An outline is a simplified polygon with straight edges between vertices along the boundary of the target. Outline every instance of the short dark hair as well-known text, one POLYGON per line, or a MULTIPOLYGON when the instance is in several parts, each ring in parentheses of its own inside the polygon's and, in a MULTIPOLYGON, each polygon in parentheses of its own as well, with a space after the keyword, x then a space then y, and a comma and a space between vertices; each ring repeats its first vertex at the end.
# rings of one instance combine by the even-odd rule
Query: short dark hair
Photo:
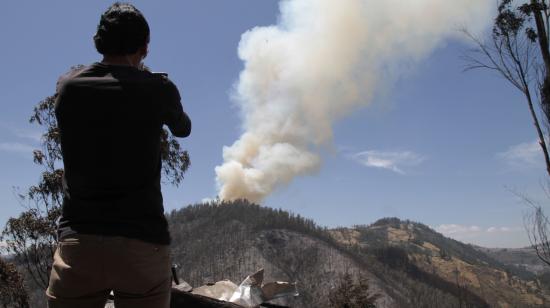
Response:
POLYGON ((120 55, 133 54, 140 48, 146 45, 149 39, 150 31, 147 21, 141 12, 131 4, 116 2, 107 9, 101 16, 94 39, 95 46, 98 52, 104 55, 120 55))

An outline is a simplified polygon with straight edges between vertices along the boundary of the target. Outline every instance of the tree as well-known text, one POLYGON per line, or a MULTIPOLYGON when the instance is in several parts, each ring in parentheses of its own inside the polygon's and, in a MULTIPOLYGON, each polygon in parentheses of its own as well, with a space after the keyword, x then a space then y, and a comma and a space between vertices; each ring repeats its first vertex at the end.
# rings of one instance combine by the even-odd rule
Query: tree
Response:
POLYGON ((548 86, 544 86, 545 82, 549 84, 550 62, 550 55, 548 59, 548 66, 546 66, 546 55, 548 51, 548 41, 546 28, 548 24, 548 10, 544 0, 532 0, 519 6, 514 5, 514 0, 500 0, 498 7, 498 14, 494 21, 491 38, 489 42, 484 41, 465 30, 465 34, 476 44, 476 48, 470 51, 466 58, 468 64, 465 70, 477 69, 481 68, 496 71, 524 95, 536 130, 539 143, 545 159, 546 171, 550 176, 550 158, 545 136, 548 136, 548 129, 544 130, 538 115, 541 111, 545 116, 545 123, 550 123, 550 95, 545 95, 548 91, 548 86), (533 16, 538 16, 544 12, 546 19, 541 26, 537 21, 534 25, 533 16), (538 110, 535 104, 535 98, 539 98, 538 110))
MULTIPOLYGON (((59 130, 54 111, 54 105, 57 94, 47 97, 36 105, 30 118, 30 122, 45 128, 42 137, 42 149, 33 151, 34 163, 40 166, 43 170, 37 185, 30 186, 26 192, 17 194, 21 203, 26 210, 17 217, 9 219, 1 235, 1 239, 5 241, 7 253, 14 255, 16 260, 24 266, 35 283, 43 289, 47 288, 51 264, 57 241, 56 236, 56 226, 57 220, 60 216, 63 197, 62 179, 63 173, 59 130)), ((181 149, 179 142, 164 128, 161 133, 161 153, 163 181, 178 186, 183 179, 184 174, 190 165, 188 152, 181 149)), ((75 66, 70 69, 75 70, 83 66, 75 66)))
POLYGON ((10 263, 0 258, 0 305, 4 308, 14 307, 21 308, 29 308, 28 297, 23 284, 23 280, 16 267, 13 263, 10 263))
POLYGON ((355 280, 350 272, 345 272, 340 278, 338 283, 330 292, 328 296, 330 307, 345 308, 376 308, 375 302, 381 296, 376 293, 371 293, 369 289, 368 279, 360 273, 355 280))
POLYGON ((550 232, 550 221, 544 212, 541 205, 529 198, 525 196, 520 195, 524 202, 531 207, 531 211, 524 216, 525 227, 530 241, 536 253, 537 257, 547 265, 550 266, 550 244, 549 240, 550 232))
MULTIPOLYGON (((538 142, 544 157, 546 172, 550 177, 550 159, 547 140, 550 140, 550 36, 550 9, 546 0, 526 0, 522 1, 506 0, 500 0, 497 7, 498 13, 494 21, 491 38, 487 43, 464 30, 465 34, 476 44, 476 48, 465 57, 469 64, 466 69, 488 69, 497 72, 522 93, 525 98, 537 134, 538 142)), ((525 220, 526 230, 532 245, 541 260, 550 266, 550 246, 547 240, 549 227, 549 223, 541 206, 532 202, 528 198, 524 198, 534 211, 525 220)))

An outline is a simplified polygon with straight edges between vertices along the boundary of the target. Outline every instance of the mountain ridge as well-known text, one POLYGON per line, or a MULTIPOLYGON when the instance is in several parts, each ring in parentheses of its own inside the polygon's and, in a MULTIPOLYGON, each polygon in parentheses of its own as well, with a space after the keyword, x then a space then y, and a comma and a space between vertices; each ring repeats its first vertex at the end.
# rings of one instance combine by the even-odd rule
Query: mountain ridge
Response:
POLYGON ((535 280, 526 280, 529 276, 497 260, 468 244, 447 238, 423 224, 395 218, 383 218, 369 225, 330 229, 318 226, 312 220, 282 210, 259 206, 243 200, 197 204, 174 211, 168 215, 174 240, 173 248, 175 260, 184 260, 180 275, 193 285, 224 279, 238 280, 260 267, 264 267, 270 280, 298 281, 302 296, 293 302, 281 301, 276 303, 300 307, 328 307, 330 292, 334 290, 345 273, 352 272, 356 280, 362 277, 368 280, 372 291, 381 295, 376 303, 380 307, 459 307, 465 304, 475 307, 540 307, 550 302, 550 294, 535 280))
MULTIPOLYGON (((351 307, 363 307, 359 302, 367 297, 376 298, 376 307, 547 307, 550 303, 550 280, 514 265, 515 259, 498 259, 485 249, 447 238, 424 224, 396 218, 382 218, 369 225, 333 228, 320 227, 313 220, 282 210, 257 205, 242 199, 230 202, 197 203, 167 213, 172 240, 171 251, 173 263, 179 264, 177 276, 195 287, 226 279, 237 283, 263 267, 265 271, 264 281, 280 281, 297 282, 300 297, 276 299, 271 303, 293 307, 351 307)), ((29 285, 27 289, 33 302, 32 308, 45 306, 44 292, 29 285)))

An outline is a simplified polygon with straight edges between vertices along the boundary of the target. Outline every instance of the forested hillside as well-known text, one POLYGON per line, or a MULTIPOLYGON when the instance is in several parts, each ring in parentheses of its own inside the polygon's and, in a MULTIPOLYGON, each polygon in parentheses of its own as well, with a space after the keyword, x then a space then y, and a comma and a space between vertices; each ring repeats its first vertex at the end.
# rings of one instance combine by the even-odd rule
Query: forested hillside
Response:
POLYGON ((356 226, 353 233, 336 230, 331 231, 341 238, 345 238, 347 242, 355 242, 354 248, 361 254, 375 254, 380 262, 388 264, 394 269, 400 269, 416 279, 452 294, 462 302, 469 301, 480 303, 484 302, 491 307, 526 307, 547 306, 550 301, 549 293, 535 276, 519 267, 507 265, 495 259, 473 246, 445 237, 423 224, 409 221, 403 221, 396 218, 386 218, 378 221, 368 226, 356 226))
MULTIPOLYGON (((422 224, 393 218, 382 219, 370 225, 331 229, 318 226, 311 220, 282 210, 259 206, 243 200, 229 202, 194 204, 167 214, 171 228, 173 261, 179 265, 178 276, 195 287, 225 279, 238 283, 248 275, 261 268, 265 269, 265 281, 282 281, 297 282, 300 297, 279 299, 273 303, 299 308, 310 307, 363 307, 374 298, 377 307, 549 307, 550 293, 534 274, 491 257, 483 249, 447 238, 422 224)), ((27 289, 31 296, 31 307, 44 307, 44 291, 30 285, 31 280, 26 277, 27 289)))
MULTIPOLYGON (((265 269, 265 281, 275 280, 297 282, 301 295, 295 300, 278 302, 298 307, 330 307, 328 293, 337 287, 346 272, 352 272, 355 280, 360 278, 377 279, 365 268, 361 268, 354 260, 354 256, 348 252, 332 239, 327 231, 315 225, 313 221, 279 210, 254 205, 244 201, 226 203, 197 204, 171 213, 169 218, 173 240, 173 258, 180 265, 179 276, 192 285, 197 286, 210 282, 226 279, 239 282, 246 276, 261 268, 265 269)), ((382 302, 391 300, 387 296, 382 302)))
POLYGON ((346 273, 351 273, 354 284, 368 280, 371 294, 380 294, 377 307, 540 307, 550 302, 550 298, 535 281, 526 281, 533 277, 498 261, 473 247, 445 237, 424 225, 392 218, 380 220, 371 225, 330 230, 318 226, 311 220, 280 210, 259 206, 242 200, 233 202, 197 204, 170 213, 169 218, 173 240, 174 261, 180 264, 179 275, 194 287, 209 282, 227 279, 237 282, 259 268, 266 268, 266 280, 297 281, 301 296, 296 299, 278 302, 296 307, 331 307, 330 298, 341 286, 346 273))

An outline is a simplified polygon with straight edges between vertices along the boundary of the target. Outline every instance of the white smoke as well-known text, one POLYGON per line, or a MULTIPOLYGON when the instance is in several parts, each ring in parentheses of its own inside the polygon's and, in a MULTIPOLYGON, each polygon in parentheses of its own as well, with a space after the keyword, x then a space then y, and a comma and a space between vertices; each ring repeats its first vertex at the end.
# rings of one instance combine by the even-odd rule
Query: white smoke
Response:
POLYGON ((491 22, 492 1, 486 0, 285 0, 280 3, 280 17, 277 25, 255 28, 243 34, 238 50, 244 66, 235 89, 235 99, 242 111, 244 132, 234 144, 223 149, 224 163, 216 168, 219 197, 224 200, 243 198, 259 202, 276 188, 289 182, 296 176, 313 172, 321 165, 317 150, 331 141, 333 123, 358 107, 368 104, 377 88, 399 74, 403 68, 424 58, 445 39, 459 34, 457 30, 465 25, 475 33, 491 22))

